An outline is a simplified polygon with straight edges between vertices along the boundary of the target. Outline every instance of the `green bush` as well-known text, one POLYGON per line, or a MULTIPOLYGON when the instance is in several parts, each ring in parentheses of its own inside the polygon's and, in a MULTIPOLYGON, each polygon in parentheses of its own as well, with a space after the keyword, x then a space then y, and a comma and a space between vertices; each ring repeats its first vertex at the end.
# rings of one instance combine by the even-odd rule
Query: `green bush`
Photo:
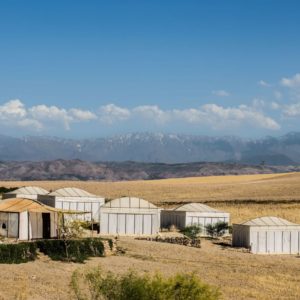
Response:
POLYGON ((227 222, 218 222, 214 224, 208 224, 205 226, 206 230, 206 232, 209 236, 213 237, 220 236, 224 235, 227 229, 228 231, 229 227, 229 226, 227 222))
POLYGON ((37 256, 37 247, 36 243, 32 242, 21 242, 23 243, 7 244, 0 244, 0 263, 6 263, 11 264, 24 263, 26 262, 35 260, 37 256))
POLYGON ((178 274, 169 278, 165 278, 157 274, 153 276, 145 275, 139 275, 134 272, 129 272, 122 275, 116 275, 111 272, 103 273, 99 268, 91 270, 83 276, 77 272, 73 273, 71 284, 78 300, 89 299, 98 300, 102 299, 113 300, 194 300, 214 300, 219 299, 220 295, 219 290, 201 282, 195 274, 178 274), (84 278, 89 288, 87 289, 82 288, 82 278, 84 278), (89 290, 88 294, 83 294, 83 290, 89 290))
POLYGON ((185 228, 181 230, 181 233, 188 237, 192 239, 196 239, 202 231, 202 228, 198 225, 189 225, 191 226, 186 226, 185 228))
POLYGON ((49 256, 51 259, 56 260, 68 261, 77 262, 83 262, 90 257, 95 257, 104 256, 104 249, 103 240, 99 238, 86 238, 86 239, 58 240, 45 240, 37 241, 37 244, 40 251, 49 256))

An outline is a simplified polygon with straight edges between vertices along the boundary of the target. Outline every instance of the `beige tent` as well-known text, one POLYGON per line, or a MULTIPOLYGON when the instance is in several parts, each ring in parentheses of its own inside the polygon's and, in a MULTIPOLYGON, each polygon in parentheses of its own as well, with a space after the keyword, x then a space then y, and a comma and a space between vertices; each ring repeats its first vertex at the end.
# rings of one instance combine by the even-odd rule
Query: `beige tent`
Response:
POLYGON ((105 234, 134 235, 150 235, 158 233, 160 228, 160 209, 146 200, 134 197, 124 197, 122 198, 114 199, 101 207, 100 220, 100 233, 105 234))
POLYGON ((42 238, 52 238, 57 237, 58 214, 59 210, 47 206, 40 203, 35 200, 15 198, 16 199, 7 199, 0 202, 0 235, 5 237, 14 238, 21 240, 28 240, 42 238))
POLYGON ((293 223, 281 218, 269 216, 257 218, 240 224, 233 224, 233 241, 232 243, 234 247, 244 247, 249 249, 252 253, 269 254, 296 254, 300 253, 300 225, 293 223))

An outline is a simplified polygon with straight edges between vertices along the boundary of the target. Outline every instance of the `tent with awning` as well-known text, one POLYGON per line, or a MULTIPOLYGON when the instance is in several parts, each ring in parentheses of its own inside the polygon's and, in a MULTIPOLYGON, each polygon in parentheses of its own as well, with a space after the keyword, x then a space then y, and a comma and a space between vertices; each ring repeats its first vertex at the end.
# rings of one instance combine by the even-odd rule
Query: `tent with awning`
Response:
POLYGON ((13 199, 7 199, 0 202, 0 236, 22 240, 28 240, 44 238, 56 238, 58 235, 58 227, 60 215, 78 213, 77 211, 62 210, 45 205, 35 200, 29 199, 15 198, 13 199))

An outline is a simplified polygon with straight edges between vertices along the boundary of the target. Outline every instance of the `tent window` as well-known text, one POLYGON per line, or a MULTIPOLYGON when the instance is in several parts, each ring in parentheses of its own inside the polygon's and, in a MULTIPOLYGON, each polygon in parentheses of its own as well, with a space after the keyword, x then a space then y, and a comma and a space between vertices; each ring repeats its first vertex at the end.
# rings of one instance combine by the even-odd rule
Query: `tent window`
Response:
POLYGON ((19 223, 19 217, 18 213, 9 213, 8 224, 8 237, 12 237, 16 238, 18 237, 19 223))
POLYGON ((7 236, 8 232, 7 231, 8 217, 8 213, 0 213, 0 236, 8 237, 7 236))
POLYGON ((0 213, 0 236, 16 238, 18 237, 19 222, 19 218, 18 213, 6 213, 2 212, 4 213, 0 213))

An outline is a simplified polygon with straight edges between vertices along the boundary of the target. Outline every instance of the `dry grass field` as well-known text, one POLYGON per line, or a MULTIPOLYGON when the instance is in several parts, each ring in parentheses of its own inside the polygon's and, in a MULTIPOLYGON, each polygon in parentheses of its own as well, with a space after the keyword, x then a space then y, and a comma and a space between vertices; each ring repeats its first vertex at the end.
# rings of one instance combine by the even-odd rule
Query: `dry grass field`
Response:
POLYGON ((0 280, 1 280, 0 299, 39 300, 45 299, 54 300, 59 300, 75 299, 70 287, 71 276, 73 271, 78 269, 83 272, 89 268, 100 266, 104 271, 125 272, 131 268, 139 272, 158 272, 166 276, 181 272, 195 272, 204 281, 220 288, 223 299, 299 299, 300 291, 300 276, 299 257, 282 255, 272 256, 255 255, 243 252, 238 249, 224 248, 206 240, 202 240, 202 248, 191 248, 177 245, 137 240, 130 238, 123 238, 117 243, 125 250, 125 254, 101 258, 92 258, 85 264, 55 262, 43 257, 37 261, 18 265, 1 265, 0 280))
POLYGON ((161 206, 168 207, 177 203, 193 201, 206 203, 217 208, 223 209, 232 213, 232 222, 240 222, 247 219, 265 215, 272 215, 282 217, 294 222, 300 223, 300 173, 288 173, 284 174, 271 174, 203 177, 144 181, 109 182, 55 181, 15 182, 4 181, 0 182, 0 186, 11 187, 17 187, 27 185, 33 185, 40 186, 49 190, 53 190, 63 187, 78 187, 110 199, 126 195, 137 196, 148 200, 161 206))
MULTIPOLYGON (((75 299, 69 286, 72 272, 77 269, 83 270, 92 266, 100 265, 105 270, 110 270, 116 272, 124 272, 131 268, 141 272, 159 272, 168 275, 183 271, 188 272, 195 272, 206 282, 220 287, 224 299, 300 299, 300 257, 283 255, 272 256, 264 255, 255 255, 227 247, 223 247, 207 240, 203 240, 201 249, 191 248, 177 245, 135 240, 131 238, 123 238, 117 243, 125 250, 125 254, 103 258, 93 258, 83 265, 71 263, 54 262, 44 257, 34 262, 17 265, 1 265, 0 280, 1 280, 0 299, 75 299)), ((118 182, 43 181, 37 182, 0 182, 0 186, 13 187, 28 185, 36 185, 52 190, 62 187, 70 186, 82 188, 91 192, 111 198, 127 195, 142 197, 160 205, 171 206, 177 203, 192 201, 205 202, 212 206, 222 209, 231 213, 233 223, 264 215, 272 215, 282 217, 294 222, 300 223, 300 173, 283 174, 224 176, 144 181, 118 182)))

